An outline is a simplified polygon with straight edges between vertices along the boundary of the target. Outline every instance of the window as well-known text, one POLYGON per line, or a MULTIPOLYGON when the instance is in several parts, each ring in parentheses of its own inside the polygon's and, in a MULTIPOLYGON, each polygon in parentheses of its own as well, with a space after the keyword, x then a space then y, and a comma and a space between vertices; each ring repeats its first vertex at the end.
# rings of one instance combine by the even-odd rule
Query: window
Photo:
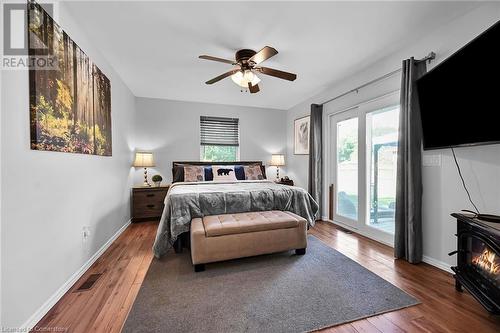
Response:
POLYGON ((235 161, 239 160, 239 118, 228 118, 218 117, 200 116, 200 160, 204 161, 227 162, 235 161))
POLYGON ((201 146, 201 160, 203 161, 228 162, 235 161, 239 160, 238 155, 239 157, 239 148, 235 146, 224 146, 210 145, 201 146))
POLYGON ((358 118, 351 118, 337 122, 337 193, 336 208, 339 215, 355 220, 358 220, 358 118))
POLYGON ((369 189, 369 219, 367 219, 367 224, 372 227, 394 235, 395 228, 396 183, 397 165, 397 155, 399 120, 399 106, 395 106, 377 110, 366 114, 367 146, 367 178, 369 189))

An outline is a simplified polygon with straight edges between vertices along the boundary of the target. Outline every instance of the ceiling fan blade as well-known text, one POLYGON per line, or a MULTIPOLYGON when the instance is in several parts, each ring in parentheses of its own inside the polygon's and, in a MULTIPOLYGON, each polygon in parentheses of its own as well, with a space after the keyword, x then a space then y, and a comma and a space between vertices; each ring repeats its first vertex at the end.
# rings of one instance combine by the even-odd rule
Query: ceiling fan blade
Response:
POLYGON ((208 84, 212 84, 217 82, 221 80, 234 74, 240 70, 238 69, 233 69, 210 80, 205 83, 208 84))
POLYGON ((235 63, 236 65, 235 61, 231 60, 224 59, 207 55, 200 55, 199 58, 202 59, 214 61, 230 64, 234 65, 235 63))
POLYGON ((250 83, 252 82, 248 82, 248 85, 250 93, 256 93, 260 91, 260 89, 258 85, 259 84, 253 85, 250 83))
POLYGON ((258 64, 270 58, 278 53, 279 52, 275 49, 271 47, 267 46, 265 46, 248 60, 249 62, 253 62, 254 64, 258 64))
POLYGON ((297 75, 292 73, 282 71, 270 68, 264 67, 253 68, 263 74, 276 77, 282 79, 293 81, 296 79, 297 75))

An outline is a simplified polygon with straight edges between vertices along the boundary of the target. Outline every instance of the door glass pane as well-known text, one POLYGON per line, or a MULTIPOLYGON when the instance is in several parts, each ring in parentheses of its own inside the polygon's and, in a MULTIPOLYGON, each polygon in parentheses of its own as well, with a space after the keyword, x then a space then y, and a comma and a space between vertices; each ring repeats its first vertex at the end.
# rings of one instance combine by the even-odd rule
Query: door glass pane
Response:
POLYGON ((380 230, 394 234, 396 179, 399 114, 399 107, 392 107, 383 109, 367 114, 366 122, 367 130, 367 158, 369 177, 369 216, 367 224, 380 230))
POLYGON ((354 220, 358 220, 358 118, 354 118, 346 120, 337 123, 337 181, 336 206, 336 210, 337 214, 354 220))

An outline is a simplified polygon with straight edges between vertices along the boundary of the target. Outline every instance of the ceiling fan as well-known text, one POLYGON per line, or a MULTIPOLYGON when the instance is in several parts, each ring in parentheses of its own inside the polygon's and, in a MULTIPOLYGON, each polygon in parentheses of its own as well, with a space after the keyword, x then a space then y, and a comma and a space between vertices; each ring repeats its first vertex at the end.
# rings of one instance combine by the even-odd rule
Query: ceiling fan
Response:
POLYGON ((261 80, 255 73, 259 73, 275 77, 286 80, 293 81, 297 78, 296 74, 291 73, 266 67, 259 66, 259 64, 272 57, 278 53, 278 51, 270 46, 266 46, 257 52, 250 49, 241 49, 236 52, 234 61, 206 55, 199 55, 200 59, 210 60, 230 64, 235 66, 233 69, 206 82, 206 84, 213 84, 227 77, 231 76, 231 78, 236 84, 245 89, 248 89, 252 94, 260 91, 258 84, 261 80))

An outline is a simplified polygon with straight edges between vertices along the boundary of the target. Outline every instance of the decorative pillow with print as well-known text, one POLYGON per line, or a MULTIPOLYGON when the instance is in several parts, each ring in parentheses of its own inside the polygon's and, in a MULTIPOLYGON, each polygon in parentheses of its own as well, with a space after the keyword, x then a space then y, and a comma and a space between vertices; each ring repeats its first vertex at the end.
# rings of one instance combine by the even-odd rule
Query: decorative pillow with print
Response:
POLYGON ((237 179, 235 173, 235 167, 233 166, 212 166, 213 178, 214 181, 237 181, 237 179))
POLYGON ((204 181, 205 177, 205 170, 203 166, 185 165, 184 168, 184 181, 187 182, 191 182, 204 181))
POLYGON ((262 175, 262 170, 260 165, 247 165, 249 166, 244 166, 245 178, 247 180, 263 180, 264 178, 263 173, 262 175))

